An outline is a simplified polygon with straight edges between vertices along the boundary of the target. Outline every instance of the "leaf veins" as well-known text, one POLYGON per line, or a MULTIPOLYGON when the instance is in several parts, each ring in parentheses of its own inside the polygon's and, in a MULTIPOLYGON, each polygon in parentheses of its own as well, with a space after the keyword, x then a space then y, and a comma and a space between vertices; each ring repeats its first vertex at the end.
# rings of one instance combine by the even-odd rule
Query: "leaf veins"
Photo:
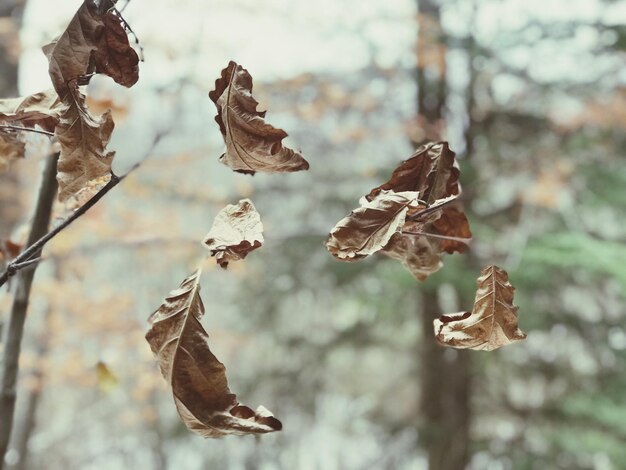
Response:
POLYGON ((288 135, 284 130, 276 128, 265 122, 265 112, 256 111, 258 103, 252 96, 252 78, 246 69, 232 61, 221 71, 221 77, 215 81, 215 89, 208 94, 217 107, 217 115, 215 119, 219 126, 226 145, 226 152, 220 157, 220 161, 236 172, 254 175, 257 171, 273 173, 307 170, 310 166, 300 153, 283 146, 282 141, 288 135))
POLYGON ((208 342, 209 337, 201 324, 201 318, 205 311, 199 292, 200 288, 199 283, 200 272, 196 271, 182 282, 179 288, 172 291, 166 298, 163 304, 149 317, 150 329, 145 336, 159 364, 162 375, 171 387, 176 407, 182 420, 189 430, 205 437, 218 437, 229 434, 255 434, 273 432, 283 429, 281 422, 262 406, 255 411, 237 401, 237 397, 229 389, 224 366, 211 352, 208 342))
POLYGON ((442 345, 462 349, 469 349, 490 351, 520 340, 525 339, 527 335, 518 328, 518 307, 513 305, 513 299, 515 290, 508 280, 508 275, 506 271, 494 265, 490 265, 482 269, 480 276, 477 280, 477 288, 473 311, 444 315, 434 321, 434 328, 437 341, 442 345))

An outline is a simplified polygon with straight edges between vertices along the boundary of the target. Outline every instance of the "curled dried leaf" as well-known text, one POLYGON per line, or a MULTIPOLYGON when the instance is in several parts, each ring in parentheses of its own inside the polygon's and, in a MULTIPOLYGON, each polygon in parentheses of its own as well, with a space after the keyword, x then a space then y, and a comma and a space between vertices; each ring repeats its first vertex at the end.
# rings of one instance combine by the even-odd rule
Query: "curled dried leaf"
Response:
POLYGON ((459 176, 460 172, 455 160, 455 154, 449 147, 448 142, 438 142, 436 143, 429 143, 419 147, 409 159, 403 162, 394 170, 390 179, 386 183, 371 190, 367 197, 370 201, 383 190, 391 190, 395 192, 410 191, 416 191, 420 193, 421 199, 430 204, 441 199, 460 194, 459 176))
POLYGON ((222 268, 226 268, 229 262, 243 259, 252 251, 262 246, 264 240, 262 235, 263 227, 260 217, 250 199, 242 199, 235 205, 228 205, 217 214, 212 227, 203 242, 222 268))
POLYGON ((26 97, 0 100, 0 123, 30 128, 38 126, 49 132, 53 132, 56 125, 58 123, 61 104, 55 91, 52 89, 30 95, 26 97))
POLYGON ((221 77, 215 81, 215 89, 208 94, 217 107, 217 115, 215 119, 219 126, 226 145, 226 151, 219 160, 237 172, 253 175, 257 171, 274 173, 279 172, 293 172, 309 169, 309 164, 300 153, 283 146, 282 141, 288 135, 284 130, 276 128, 265 122, 265 112, 256 111, 258 103, 252 96, 252 78, 246 69, 232 61, 221 73, 221 77))
POLYGON ((116 83, 126 87, 131 87, 138 81, 139 75, 139 69, 138 67, 139 59, 138 55, 129 44, 128 37, 125 28, 123 27, 121 18, 113 12, 108 12, 101 18, 104 26, 104 33, 98 44, 97 48, 94 52, 94 57, 96 65, 96 71, 107 75, 113 79, 116 83))
POLYGON ((73 86, 71 82, 80 82, 86 79, 86 74, 93 72, 106 74, 123 86, 131 86, 138 80, 138 56, 130 46, 120 19, 112 12, 101 13, 93 0, 84 0, 64 32, 55 40, 42 48, 49 61, 49 72, 53 85, 61 100, 65 101, 73 86))
POLYGON ((361 259, 383 249, 389 242, 393 235, 401 231, 404 225, 409 209, 417 209, 419 205, 417 192, 405 192, 381 191, 372 201, 363 200, 361 207, 351 212, 351 214, 339 221, 331 231, 325 245, 329 252, 338 259, 346 261, 353 261, 361 259))
POLYGON ((114 152, 106 150, 114 125, 110 111, 98 117, 93 116, 85 106, 85 98, 76 85, 70 91, 67 101, 62 109, 60 121, 55 131, 61 147, 57 170, 57 179, 59 183, 59 200, 64 201, 88 185, 93 180, 110 177, 114 152))
POLYGON ((472 312, 461 312, 442 316, 434 321, 434 328, 437 341, 443 345, 458 348, 490 351, 517 341, 525 339, 527 335, 518 328, 518 307, 513 305, 514 288, 509 282, 507 272, 493 264, 482 269, 480 276, 477 280, 478 287, 472 312))
POLYGON ((189 430, 205 437, 218 437, 229 434, 255 434, 273 432, 282 429, 282 423, 271 415, 264 407, 260 407, 255 411, 237 401, 237 397, 229 389, 224 366, 212 353, 208 344, 208 335, 200 323, 205 310, 200 295, 199 277, 201 272, 197 271, 182 282, 179 288, 172 291, 166 298, 163 304, 149 317, 150 327, 146 338, 159 364, 161 372, 171 387, 178 413, 189 430))
MULTIPOLYGON (((402 223, 396 231, 386 233, 385 244, 376 248, 384 254, 400 261, 417 279, 422 281, 442 267, 442 257, 444 252, 451 253, 465 251, 471 238, 469 223, 456 199, 460 193, 459 171, 455 161, 455 154, 449 148, 447 141, 425 145, 417 149, 413 156, 399 165, 394 171, 389 181, 373 189, 361 201, 362 208, 369 202, 373 202, 383 194, 415 193, 418 197, 419 205, 408 210, 402 223)), ((374 225, 366 223, 356 223, 346 224, 349 217, 339 222, 331 234, 327 247, 338 259, 351 260, 359 259, 371 253, 364 252, 359 253, 355 241, 367 235, 374 225), (348 256, 340 256, 341 250, 344 245, 348 248, 348 256), (344 224, 343 231, 337 229, 344 224), (359 236, 356 232, 362 232, 359 236)))

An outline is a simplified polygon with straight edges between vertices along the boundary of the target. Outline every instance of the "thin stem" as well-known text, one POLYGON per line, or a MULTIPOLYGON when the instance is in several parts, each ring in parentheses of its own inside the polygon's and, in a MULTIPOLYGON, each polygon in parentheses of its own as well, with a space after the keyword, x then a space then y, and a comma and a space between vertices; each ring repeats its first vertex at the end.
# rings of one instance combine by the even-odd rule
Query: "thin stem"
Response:
POLYGON ((38 129, 31 128, 19 126, 7 125, 0 125, 0 129, 4 129, 18 131, 24 131, 42 134, 47 136, 52 137, 55 135, 54 133, 38 129))
POLYGON ((141 165, 149 156, 160 140, 166 135, 167 131, 160 131, 155 136, 150 148, 143 158, 134 164, 125 174, 118 176, 111 172, 111 177, 108 183, 103 187, 90 199, 56 227, 32 243, 11 262, 8 265, 6 269, 0 276, 0 287, 2 286, 21 269, 25 267, 24 262, 30 261, 33 257, 39 253, 47 243, 89 210, 112 189, 116 186, 141 165))
POLYGON ((37 258, 26 261, 18 264, 13 267, 17 270, 20 270, 36 264, 43 260, 43 258, 41 257, 37 257, 37 258))
MULTIPOLYGON (((0 365, 0 427, 0 470, 2 469, 12 430, 16 397, 16 389, 21 343, 32 282, 35 274, 35 269, 30 269, 21 273, 18 277, 15 296, 10 314, 4 332, 4 349, 0 365)), ((37 246, 35 242, 47 232, 50 222, 54 200, 57 192, 56 170, 59 154, 57 153, 51 158, 47 159, 44 170, 28 241, 29 246, 37 246)), ((36 256, 43 245, 34 249, 31 254, 36 256)))
POLYGON ((423 236, 431 238, 446 240, 455 241, 469 245, 469 242, 471 242, 471 238, 465 238, 448 236, 436 234, 425 232, 419 232, 403 231, 400 233, 407 235, 423 236))

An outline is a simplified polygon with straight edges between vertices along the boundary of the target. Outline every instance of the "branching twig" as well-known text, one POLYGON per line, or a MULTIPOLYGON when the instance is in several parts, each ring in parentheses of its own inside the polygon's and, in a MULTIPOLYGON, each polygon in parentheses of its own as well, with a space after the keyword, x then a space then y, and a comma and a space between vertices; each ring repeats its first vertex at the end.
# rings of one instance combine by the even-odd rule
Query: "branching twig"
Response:
POLYGON ((111 172, 111 177, 108 183, 98 191, 95 195, 68 217, 63 222, 30 245, 17 256, 13 261, 9 263, 6 269, 0 276, 0 287, 2 286, 21 269, 29 265, 25 262, 31 261, 31 258, 41 251, 44 246, 52 239, 76 220, 87 212, 112 189, 116 186, 143 163, 150 155, 158 143, 165 135, 167 131, 162 131, 157 133, 150 148, 142 159, 133 165, 124 175, 118 176, 111 172))

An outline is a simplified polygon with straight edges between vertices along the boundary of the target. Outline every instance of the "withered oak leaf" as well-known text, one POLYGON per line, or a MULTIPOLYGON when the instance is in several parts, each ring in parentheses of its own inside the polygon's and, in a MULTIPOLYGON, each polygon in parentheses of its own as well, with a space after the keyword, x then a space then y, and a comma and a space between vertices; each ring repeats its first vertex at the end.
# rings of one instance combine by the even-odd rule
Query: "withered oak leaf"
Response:
POLYGON ((212 353, 208 343, 209 338, 200 321, 205 311, 200 295, 199 277, 201 271, 197 271, 184 280, 178 288, 170 292, 161 306, 149 317, 150 329, 145 336, 159 364, 162 375, 171 387, 176 407, 181 419, 189 430, 202 436, 214 438, 230 434, 258 434, 282 430, 282 423, 261 405, 256 411, 239 403, 236 396, 229 389, 224 366, 212 353))
POLYGON ((88 82, 88 74, 93 72, 106 74, 123 86, 130 87, 138 80, 138 56, 129 43, 120 18, 112 11, 101 13, 93 0, 84 0, 64 32, 57 38, 42 48, 49 61, 49 72, 53 85, 61 100, 65 101, 73 86, 70 82, 88 82))
POLYGON ((409 191, 397 193, 390 191, 381 191, 372 201, 362 200, 361 206, 339 221, 331 231, 325 245, 329 252, 338 259, 346 261, 353 261, 361 259, 383 249, 389 242, 393 235, 401 231, 404 226, 407 215, 410 209, 415 209, 419 208, 418 193, 409 191))
POLYGON ((462 349, 467 349, 491 351, 514 342, 525 339, 527 335, 518 328, 518 307, 513 305, 513 299, 515 290, 508 280, 508 275, 506 271, 494 265, 483 268, 477 281, 478 286, 472 311, 443 315, 438 319, 434 320, 434 328, 437 341, 442 345, 462 349))
POLYGON ((249 199, 242 199, 235 205, 227 205, 217 215, 209 232, 203 242, 204 244, 216 258, 217 263, 224 269, 228 266, 229 262, 243 259, 252 251, 262 246, 263 242, 263 227, 260 217, 253 204, 249 199))
POLYGON ((98 117, 92 115, 85 105, 85 98, 74 82, 62 109, 59 123, 56 128, 55 132, 61 147, 57 170, 57 178, 59 185, 59 200, 64 201, 88 185, 91 180, 110 177, 114 152, 106 150, 114 127, 113 120, 109 111, 98 117))
POLYGON ((282 141, 288 135, 284 130, 276 128, 265 122, 265 111, 261 112, 257 111, 258 102, 252 97, 252 78, 246 69, 232 61, 221 71, 221 77, 215 81, 215 89, 208 94, 217 107, 216 119, 225 142, 226 150, 219 160, 236 172, 253 175, 258 171, 271 173, 307 170, 310 166, 300 153, 283 146, 282 141))
POLYGON ((393 172, 389 181, 371 190, 367 197, 369 201, 383 190, 391 190, 395 192, 410 191, 416 191, 420 193, 420 199, 430 204, 437 200, 460 194, 459 176, 460 172, 455 159, 455 154, 449 147, 448 142, 439 142, 435 143, 429 143, 419 147, 409 159, 401 163, 393 172))
POLYGON ((52 89, 24 97, 0 100, 0 124, 4 124, 29 128, 33 128, 37 126, 48 132, 53 132, 58 122, 61 103, 56 92, 52 89))

